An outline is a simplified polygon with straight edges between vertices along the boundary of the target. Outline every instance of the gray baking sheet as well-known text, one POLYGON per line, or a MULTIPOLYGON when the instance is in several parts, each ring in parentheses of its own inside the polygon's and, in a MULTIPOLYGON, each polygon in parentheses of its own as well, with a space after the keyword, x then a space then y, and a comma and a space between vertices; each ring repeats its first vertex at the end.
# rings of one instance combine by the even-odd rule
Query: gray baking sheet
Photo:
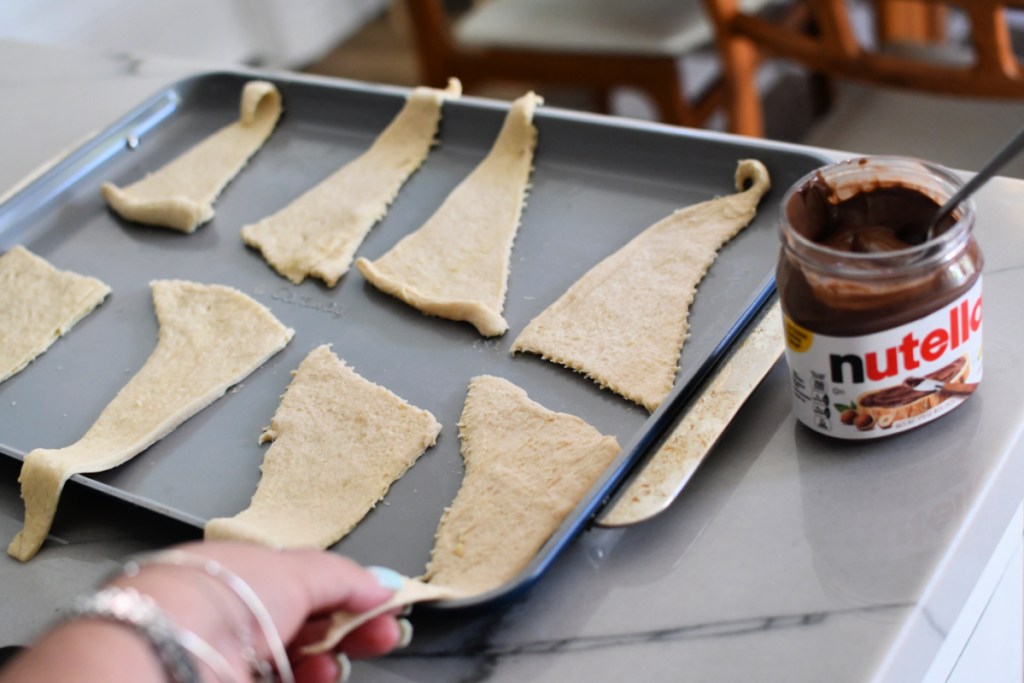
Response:
MULTIPOLYGON (((443 426, 440 439, 336 549, 359 560, 418 576, 428 559, 437 522, 459 487, 462 475, 457 424, 470 378, 485 373, 508 378, 544 406, 580 416, 625 447, 621 457, 529 567, 500 590, 453 606, 487 604, 529 586, 580 528, 670 419, 670 414, 769 292, 777 247, 777 203, 785 188, 826 159, 783 145, 541 108, 535 117, 539 135, 530 195, 513 251, 505 314, 511 329, 499 339, 482 339, 469 324, 427 317, 371 287, 354 267, 333 290, 311 280, 297 287, 279 276, 239 238, 240 227, 275 211, 363 151, 404 104, 405 90, 312 78, 271 76, 283 93, 285 113, 272 137, 216 202, 216 217, 192 235, 129 223, 109 212, 98 192, 103 180, 124 185, 161 166, 213 131, 237 118, 240 92, 249 75, 218 72, 188 79, 162 90, 0 207, 0 251, 20 243, 59 267, 98 277, 112 287, 110 298, 22 372, 0 385, 0 451, 19 460, 35 447, 61 447, 76 441, 154 349, 157 331, 148 284, 154 279, 177 278, 234 286, 263 303, 297 333, 289 346, 222 398, 131 461, 111 471, 71 480, 199 527, 212 517, 231 515, 246 507, 256 485, 265 448, 256 444, 299 362, 315 346, 326 343, 361 375, 434 414, 443 426), (677 208, 732 192, 736 161, 751 156, 767 165, 774 184, 752 225, 725 248, 698 290, 673 400, 653 415, 577 374, 529 355, 511 356, 508 349, 520 329, 584 273, 639 232, 677 208)), ((356 254, 375 259, 422 223, 490 148, 508 107, 503 103, 467 98, 445 104, 439 143, 356 254)))

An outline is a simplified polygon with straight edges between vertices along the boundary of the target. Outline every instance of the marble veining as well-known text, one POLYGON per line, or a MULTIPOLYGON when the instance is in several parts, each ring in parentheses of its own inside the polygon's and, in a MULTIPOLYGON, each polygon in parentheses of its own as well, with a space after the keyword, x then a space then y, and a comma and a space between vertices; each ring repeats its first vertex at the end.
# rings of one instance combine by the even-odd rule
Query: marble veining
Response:
POLYGON ((493 643, 447 649, 401 652, 391 655, 396 659, 451 657, 473 657, 498 658, 525 655, 555 655, 563 653, 613 648, 627 648, 640 644, 656 644, 699 639, 749 635, 772 630, 814 627, 837 615, 871 615, 903 612, 914 605, 903 603, 857 607, 833 611, 745 618, 640 631, 501 644, 493 643))

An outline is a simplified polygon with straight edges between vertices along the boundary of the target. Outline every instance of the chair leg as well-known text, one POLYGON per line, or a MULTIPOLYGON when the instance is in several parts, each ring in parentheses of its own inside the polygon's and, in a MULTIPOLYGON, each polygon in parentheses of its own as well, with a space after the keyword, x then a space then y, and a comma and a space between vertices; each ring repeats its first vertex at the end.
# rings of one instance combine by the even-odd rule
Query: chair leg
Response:
POLYGON ((650 84, 645 88, 657 111, 661 121, 669 124, 690 127, 698 127, 702 124, 687 101, 683 90, 682 77, 674 60, 667 60, 665 64, 654 73, 650 84))
POLYGON ((756 47, 747 40, 737 37, 732 37, 724 41, 723 60, 723 68, 726 78, 726 85, 729 95, 728 109, 730 131, 738 134, 756 137, 764 137, 763 108, 756 80, 758 59, 756 47))
POLYGON ((818 72, 812 72, 809 79, 812 113, 816 118, 824 115, 830 110, 835 100, 836 94, 836 85, 834 79, 825 74, 818 72))
POLYGON ((604 114, 610 114, 612 110, 612 88, 608 87, 593 87, 590 92, 594 111, 604 114))
POLYGON ((456 75, 453 63, 455 49, 449 30, 442 0, 406 0, 405 7, 408 14, 409 26, 418 64, 422 85, 444 88, 449 77, 456 75))

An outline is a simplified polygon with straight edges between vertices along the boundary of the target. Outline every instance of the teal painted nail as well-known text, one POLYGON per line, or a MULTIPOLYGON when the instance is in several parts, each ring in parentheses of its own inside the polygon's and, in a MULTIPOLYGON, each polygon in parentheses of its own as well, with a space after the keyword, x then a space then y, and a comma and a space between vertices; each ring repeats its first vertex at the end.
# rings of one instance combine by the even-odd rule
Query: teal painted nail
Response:
POLYGON ((379 584, 384 587, 396 592, 402 588, 404 584, 404 577, 396 571, 386 567, 372 566, 367 568, 370 573, 373 574, 379 584))
POLYGON ((346 683, 350 678, 352 670, 352 664, 348 657, 344 653, 340 653, 335 657, 339 667, 339 671, 337 679, 337 683, 346 683))
POLYGON ((396 644, 395 649, 401 649, 407 647, 411 642, 413 635, 413 627, 410 621, 400 617, 397 621, 400 631, 400 636, 397 644, 396 644))

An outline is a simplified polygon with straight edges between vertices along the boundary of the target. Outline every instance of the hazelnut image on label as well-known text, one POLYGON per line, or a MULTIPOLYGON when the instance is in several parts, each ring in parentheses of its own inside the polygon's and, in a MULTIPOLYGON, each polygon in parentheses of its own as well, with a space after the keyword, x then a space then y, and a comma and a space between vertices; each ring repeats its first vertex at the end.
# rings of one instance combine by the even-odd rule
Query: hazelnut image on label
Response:
POLYGON ((874 418, 869 414, 863 414, 856 417, 853 424, 859 431, 870 431, 874 426, 874 418))

